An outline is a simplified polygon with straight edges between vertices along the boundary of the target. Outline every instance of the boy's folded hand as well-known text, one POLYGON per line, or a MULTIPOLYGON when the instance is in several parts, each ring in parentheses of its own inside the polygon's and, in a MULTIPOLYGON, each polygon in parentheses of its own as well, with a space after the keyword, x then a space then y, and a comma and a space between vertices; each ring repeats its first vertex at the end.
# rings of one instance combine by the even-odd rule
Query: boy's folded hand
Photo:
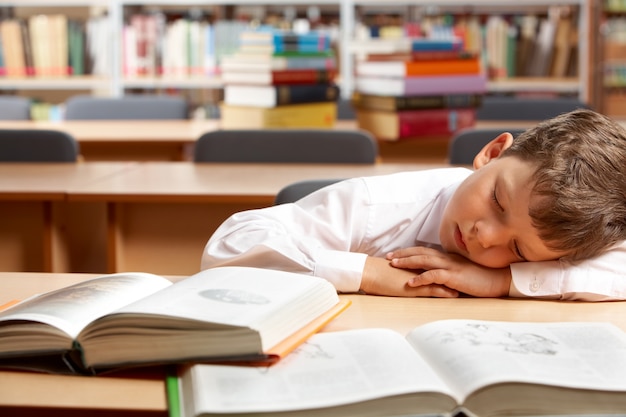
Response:
POLYGON ((480 297, 501 297, 508 296, 511 279, 510 268, 490 268, 479 265, 459 255, 446 253, 434 249, 423 247, 411 247, 397 250, 386 255, 386 259, 390 261, 391 266, 404 270, 413 270, 413 274, 407 281, 408 286, 418 288, 424 286, 441 285, 468 295, 480 297), (415 274, 419 269, 421 273, 415 274))

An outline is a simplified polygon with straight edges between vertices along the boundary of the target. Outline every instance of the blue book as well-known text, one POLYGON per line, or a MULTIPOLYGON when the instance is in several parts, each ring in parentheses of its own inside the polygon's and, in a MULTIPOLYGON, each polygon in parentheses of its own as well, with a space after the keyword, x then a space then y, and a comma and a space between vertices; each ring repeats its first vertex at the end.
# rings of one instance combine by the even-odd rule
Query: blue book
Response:
POLYGON ((455 38, 443 39, 419 38, 413 39, 411 46, 413 51, 458 51, 463 49, 463 42, 461 38, 453 37, 455 38))

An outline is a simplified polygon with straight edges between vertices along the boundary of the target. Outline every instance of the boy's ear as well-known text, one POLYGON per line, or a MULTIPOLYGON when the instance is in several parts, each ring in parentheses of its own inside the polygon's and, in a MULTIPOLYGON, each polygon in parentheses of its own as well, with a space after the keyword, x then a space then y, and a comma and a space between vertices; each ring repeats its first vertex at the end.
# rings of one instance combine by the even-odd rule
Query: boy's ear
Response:
POLYGON ((485 165, 492 160, 500 156, 504 150, 511 146, 514 138, 510 132, 504 132, 493 139, 481 149, 475 157, 473 163, 474 169, 478 169, 485 165))

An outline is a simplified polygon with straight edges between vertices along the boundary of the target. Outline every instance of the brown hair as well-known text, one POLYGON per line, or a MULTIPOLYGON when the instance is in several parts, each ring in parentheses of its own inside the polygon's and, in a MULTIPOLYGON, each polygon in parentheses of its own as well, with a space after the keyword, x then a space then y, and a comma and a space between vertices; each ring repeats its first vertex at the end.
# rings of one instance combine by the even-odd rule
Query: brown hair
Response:
POLYGON ((529 209, 529 214, 542 240, 550 249, 567 252, 566 259, 579 260, 595 256, 605 251, 615 244, 626 239, 626 130, 608 117, 589 110, 579 109, 542 122, 518 136, 510 147, 503 152, 502 157, 515 156, 536 166, 533 194, 539 197, 529 209))

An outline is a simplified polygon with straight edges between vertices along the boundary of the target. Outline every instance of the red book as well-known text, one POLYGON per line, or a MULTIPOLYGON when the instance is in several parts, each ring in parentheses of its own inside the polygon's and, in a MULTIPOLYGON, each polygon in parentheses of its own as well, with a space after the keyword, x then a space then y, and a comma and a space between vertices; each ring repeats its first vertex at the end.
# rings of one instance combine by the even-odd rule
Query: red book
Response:
POLYGON ((410 138, 417 138, 425 136, 449 136, 462 129, 475 126, 475 108, 443 109, 431 109, 409 110, 396 112, 360 109, 356 109, 357 120, 359 128, 370 131, 373 135, 379 139, 392 141, 410 138))
POLYGON ((285 69, 287 70, 243 71, 223 71, 222 76, 222 82, 230 84, 276 85, 297 84, 328 84, 333 82, 337 74, 337 69, 285 69))

